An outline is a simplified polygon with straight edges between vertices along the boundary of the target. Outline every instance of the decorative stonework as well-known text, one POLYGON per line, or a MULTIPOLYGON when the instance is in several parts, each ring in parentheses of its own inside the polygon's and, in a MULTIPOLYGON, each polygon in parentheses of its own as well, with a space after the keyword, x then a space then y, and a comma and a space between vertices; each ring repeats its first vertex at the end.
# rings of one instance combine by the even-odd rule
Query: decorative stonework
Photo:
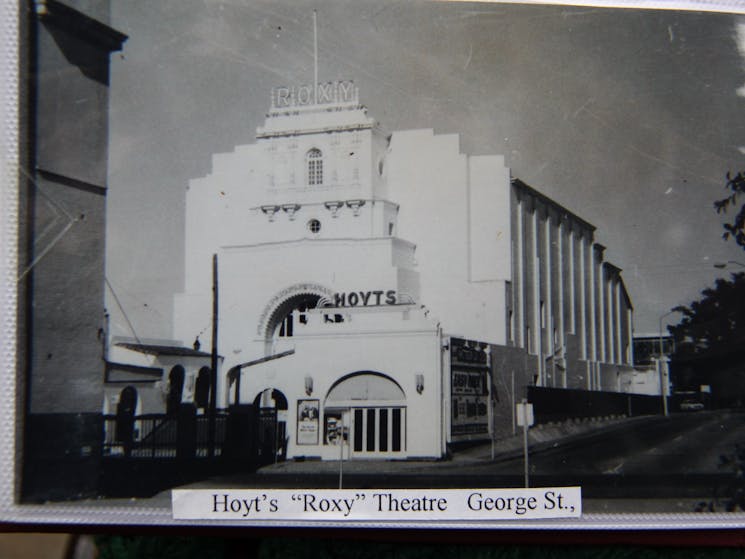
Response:
POLYGON ((324 203, 324 205, 331 213, 332 218, 338 217, 338 213, 340 209, 345 203, 341 201, 329 201, 324 203))
POLYGON ((365 205, 365 200, 347 200, 346 203, 347 207, 351 208, 354 216, 359 216, 360 208, 365 205))
POLYGON ((275 205, 266 205, 261 207, 262 212, 267 215, 268 221, 273 222, 275 218, 275 214, 280 210, 280 207, 275 205))
POLYGON ((312 283, 300 283, 289 286, 276 294, 270 299, 260 315, 257 327, 257 336, 264 336, 268 326, 268 321, 275 309, 284 301, 294 296, 307 293, 317 295, 323 298, 333 300, 334 292, 323 285, 312 283))
POLYGON ((295 219, 295 215, 298 210, 302 207, 298 204, 286 204, 282 206, 282 210, 287 213, 291 222, 295 219))

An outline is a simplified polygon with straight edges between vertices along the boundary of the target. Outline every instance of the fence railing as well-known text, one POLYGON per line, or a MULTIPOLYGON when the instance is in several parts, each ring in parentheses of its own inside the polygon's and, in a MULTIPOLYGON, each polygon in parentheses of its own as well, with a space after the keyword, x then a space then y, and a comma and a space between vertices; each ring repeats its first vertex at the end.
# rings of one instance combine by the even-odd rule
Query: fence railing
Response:
POLYGON ((181 414, 183 415, 145 414, 136 416, 116 415, 104 415, 103 456, 112 457, 143 458, 143 459, 189 457, 204 458, 210 457, 210 450, 214 449, 212 456, 221 456, 225 441, 227 414, 219 413, 215 415, 214 441, 211 435, 210 417, 205 415, 181 414))
MULTIPOLYGON (((196 425, 196 442, 195 453, 196 457, 203 458, 209 457, 211 445, 210 426, 210 420, 209 416, 197 416, 196 425)), ((226 438, 227 414, 217 414, 215 418, 214 457, 221 456, 226 438)))

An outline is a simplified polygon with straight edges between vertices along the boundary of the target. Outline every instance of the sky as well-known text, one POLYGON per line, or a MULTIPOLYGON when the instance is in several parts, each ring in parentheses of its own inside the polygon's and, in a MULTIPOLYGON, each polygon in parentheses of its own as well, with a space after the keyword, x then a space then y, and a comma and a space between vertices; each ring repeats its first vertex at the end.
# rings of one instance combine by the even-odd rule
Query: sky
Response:
MULTIPOLYGON (((359 86, 361 103, 386 131, 433 128, 437 134, 460 133, 461 152, 476 155, 503 154, 512 174, 597 226, 596 240, 607 247, 605 258, 621 269, 635 310, 636 333, 657 334, 661 317, 679 304, 688 304, 718 278, 741 269, 731 264, 727 270, 714 269, 714 264, 733 260, 745 264, 745 253, 731 241, 722 240, 724 216, 715 214, 713 201, 726 196, 725 173, 745 169, 745 16, 583 7, 368 0, 112 0, 111 25, 129 36, 122 52, 111 56, 109 194, 107 200, 107 294, 113 336, 138 336, 140 338, 171 338, 173 295, 183 288, 185 193, 190 179, 210 174, 212 155, 252 142, 268 108, 272 86, 311 83, 313 79, 313 10, 317 10, 319 81, 351 79, 359 86)), ((679 314, 662 317, 663 325, 677 322, 679 314)))

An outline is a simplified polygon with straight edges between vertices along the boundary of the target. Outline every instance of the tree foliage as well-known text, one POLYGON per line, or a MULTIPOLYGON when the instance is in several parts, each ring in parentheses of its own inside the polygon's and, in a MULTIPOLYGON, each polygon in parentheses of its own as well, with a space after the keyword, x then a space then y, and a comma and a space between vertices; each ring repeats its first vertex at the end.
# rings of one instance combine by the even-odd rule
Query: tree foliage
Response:
MULTIPOLYGON (((679 324, 668 328, 673 337, 676 347, 674 358, 684 358, 692 356, 723 355, 745 349, 745 273, 732 274, 731 280, 718 279, 713 288, 707 288, 702 291, 702 298, 693 302, 688 306, 679 306, 673 309, 682 313, 683 318, 679 324)), ((745 172, 741 171, 734 175, 728 171, 726 177, 727 181, 725 187, 730 193, 727 197, 713 203, 718 214, 727 213, 731 208, 737 212, 732 221, 723 225, 725 231, 723 235, 724 240, 734 239, 739 246, 745 249, 745 204, 741 203, 745 192, 745 172)))
POLYGON ((745 273, 733 273, 730 280, 718 278, 713 288, 707 288, 702 291, 702 298, 693 302, 688 306, 680 306, 673 309, 683 314, 682 322, 668 328, 675 342, 675 357, 725 355, 740 351, 745 347, 745 273))
MULTIPOLYGON (((738 197, 745 195, 745 173, 739 172, 733 176, 728 172, 726 177, 727 179, 726 188, 731 192, 727 197, 714 202, 714 206, 718 214, 726 213, 730 208, 737 209, 738 197)), ((739 246, 745 249, 745 204, 741 204, 732 222, 723 224, 724 229, 723 238, 726 240, 733 238, 739 246)))
MULTIPOLYGON (((706 288, 701 292, 702 297, 687 306, 679 306, 674 309, 684 315, 679 324, 667 327, 674 340, 671 369, 674 384, 680 389, 695 389, 703 385, 709 385, 715 407, 745 406, 745 273, 732 274, 731 279, 718 279, 713 287, 706 288)), ((720 215, 732 210, 736 212, 732 221, 723 225, 725 231, 722 236, 725 240, 734 239, 738 246, 745 249, 745 205, 742 198, 745 194, 745 172, 738 172, 735 176, 728 172, 725 186, 729 193, 727 197, 714 202, 714 207, 720 215)))

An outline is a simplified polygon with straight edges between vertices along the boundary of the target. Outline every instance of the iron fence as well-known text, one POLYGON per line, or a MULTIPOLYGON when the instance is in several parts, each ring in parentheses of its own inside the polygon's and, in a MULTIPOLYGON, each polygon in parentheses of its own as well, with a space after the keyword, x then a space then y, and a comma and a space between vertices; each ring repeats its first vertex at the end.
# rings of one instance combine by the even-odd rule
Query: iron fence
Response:
POLYGON ((221 457, 225 440, 227 413, 217 413, 214 419, 214 441, 211 435, 210 417, 206 415, 189 415, 145 414, 136 416, 116 415, 104 415, 103 455, 107 457, 138 458, 144 459, 188 457, 206 458, 210 456, 210 448, 214 449, 212 456, 221 457))

